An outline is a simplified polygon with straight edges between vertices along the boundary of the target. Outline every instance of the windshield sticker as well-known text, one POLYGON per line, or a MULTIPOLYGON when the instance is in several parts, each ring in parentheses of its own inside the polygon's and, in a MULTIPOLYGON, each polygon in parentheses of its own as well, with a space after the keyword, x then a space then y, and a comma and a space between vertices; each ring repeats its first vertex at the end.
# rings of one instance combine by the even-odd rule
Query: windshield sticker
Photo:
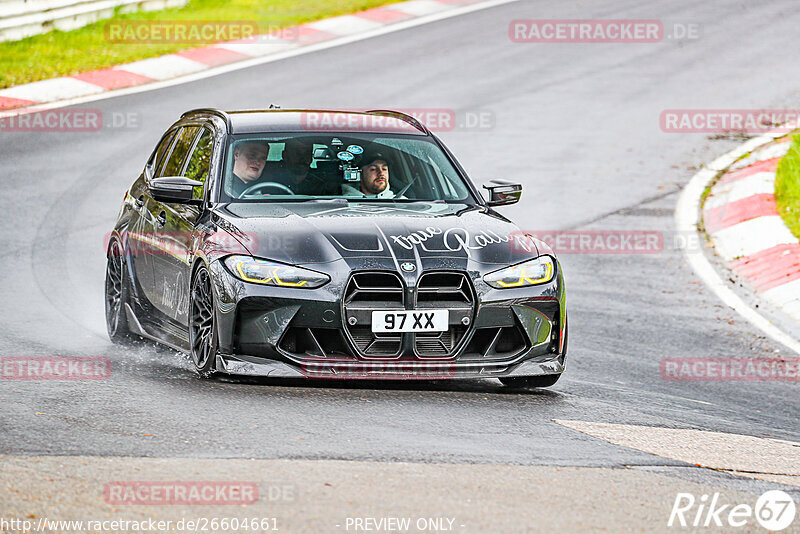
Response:
POLYGON ((349 145, 346 150, 351 153, 355 155, 358 155, 363 153, 364 151, 362 147, 358 145, 349 145))
POLYGON ((351 153, 346 151, 342 151, 337 154, 338 159, 339 159, 343 161, 348 161, 348 162, 353 160, 355 156, 351 153))
POLYGON ((344 177, 345 181, 352 182, 359 182, 361 178, 361 170, 357 167, 346 167, 344 170, 344 177))

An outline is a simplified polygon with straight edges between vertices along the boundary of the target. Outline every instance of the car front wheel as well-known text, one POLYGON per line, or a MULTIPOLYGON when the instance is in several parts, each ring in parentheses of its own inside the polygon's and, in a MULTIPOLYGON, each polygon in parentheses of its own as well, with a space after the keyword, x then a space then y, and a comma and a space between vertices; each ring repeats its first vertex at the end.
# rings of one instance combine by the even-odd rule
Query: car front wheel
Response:
POLYGON ((109 244, 107 267, 105 282, 105 315, 108 335, 112 342, 119 344, 126 344, 132 340, 127 320, 125 305, 128 301, 128 287, 126 281, 123 257, 123 249, 119 239, 114 237, 109 244))
POLYGON ((216 328, 216 320, 214 312, 214 300, 210 274, 206 266, 201 266, 195 273, 191 289, 189 337, 190 337, 191 356, 195 367, 201 377, 209 377, 216 372, 215 366, 218 347, 218 338, 216 328))

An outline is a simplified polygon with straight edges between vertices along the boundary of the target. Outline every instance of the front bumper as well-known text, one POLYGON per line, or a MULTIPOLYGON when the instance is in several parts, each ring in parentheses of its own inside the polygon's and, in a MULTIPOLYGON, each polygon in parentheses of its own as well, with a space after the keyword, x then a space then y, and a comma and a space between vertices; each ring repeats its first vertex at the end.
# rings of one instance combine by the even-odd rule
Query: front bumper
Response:
POLYGON ((337 379, 439 380, 459 378, 481 378, 527 376, 559 374, 565 370, 565 355, 557 355, 549 359, 533 358, 513 364, 498 362, 489 364, 471 363, 385 361, 332 362, 334 361, 316 362, 312 365, 293 365, 283 361, 240 355, 226 355, 218 354, 217 359, 217 371, 236 375, 257 376, 281 378, 337 379))
MULTIPOLYGON (((401 280, 403 295, 401 303, 387 304, 386 308, 415 309, 438 306, 451 308, 451 331, 445 342, 428 338, 419 343, 413 333, 405 335, 393 344, 379 340, 387 350, 369 351, 369 342, 362 342, 347 318, 365 316, 348 301, 353 275, 348 268, 344 277, 341 265, 326 264, 307 267, 331 274, 332 282, 316 290, 271 287, 242 282, 230 274, 220 261, 210 265, 215 283, 219 348, 216 366, 218 371, 237 375, 342 379, 434 379, 555 375, 564 371, 566 351, 564 346, 566 305, 563 277, 557 263, 557 275, 551 283, 528 288, 496 290, 485 284, 479 271, 463 272, 469 283, 473 301, 468 309, 440 305, 440 301, 422 303, 416 281, 404 273, 392 273, 401 280)), ((444 272, 423 270, 419 277, 431 272, 444 272)))

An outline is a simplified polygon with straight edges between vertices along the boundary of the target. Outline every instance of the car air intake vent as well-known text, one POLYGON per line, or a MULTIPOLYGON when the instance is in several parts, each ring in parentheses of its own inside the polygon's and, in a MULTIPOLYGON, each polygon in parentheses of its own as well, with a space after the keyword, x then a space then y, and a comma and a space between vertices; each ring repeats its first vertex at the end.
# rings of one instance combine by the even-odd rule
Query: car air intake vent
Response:
POLYGON ((418 354, 423 357, 448 357, 457 344, 463 337, 467 330, 467 326, 457 325, 452 325, 448 331, 435 333, 417 333, 415 339, 415 347, 418 354))
POLYGON ((366 356, 372 357, 393 356, 399 353, 401 347, 402 339, 401 334, 377 334, 372 332, 370 327, 355 327, 350 330, 355 344, 359 352, 366 356))
POLYGON ((453 306, 472 306, 474 299, 470 283, 465 275, 461 273, 451 273, 447 272, 439 273, 424 273, 418 282, 417 304, 423 307, 433 304, 444 307, 453 306))
POLYGON ((403 301, 403 288, 401 280, 396 274, 390 273, 357 273, 352 278, 345 293, 345 305, 349 305, 353 302, 384 303, 393 303, 402 305, 403 301))
POLYGON ((451 357, 457 350, 469 329, 467 325, 474 321, 475 311, 475 298, 471 283, 466 273, 454 272, 426 272, 421 275, 418 284, 416 296, 416 308, 420 309, 431 308, 447 308, 450 313, 451 323, 447 331, 438 333, 416 333, 414 344, 417 355, 421 358, 436 358, 451 357))
POLYGON ((405 290, 402 281, 396 273, 384 272, 355 273, 346 287, 343 307, 344 328, 356 353, 363 358, 396 357, 401 352, 403 333, 392 333, 380 334, 372 332, 371 319, 373 310, 403 310, 405 290))
POLYGON ((287 329, 278 346, 296 358, 302 360, 308 359, 317 360, 322 358, 349 359, 354 359, 347 345, 343 335, 339 329, 295 327, 293 326, 287 329))
POLYGON ((521 325, 515 320, 516 326, 480 328, 476 330, 472 338, 466 347, 464 353, 460 358, 463 361, 482 360, 507 360, 517 356, 530 347, 521 325))

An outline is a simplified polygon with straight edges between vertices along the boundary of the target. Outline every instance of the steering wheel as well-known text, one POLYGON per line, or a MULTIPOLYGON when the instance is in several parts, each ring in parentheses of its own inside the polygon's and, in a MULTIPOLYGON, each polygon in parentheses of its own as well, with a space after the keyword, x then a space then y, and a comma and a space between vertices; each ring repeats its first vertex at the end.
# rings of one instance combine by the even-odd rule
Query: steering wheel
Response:
POLYGON ((252 194, 263 189, 270 188, 274 188, 286 193, 290 195, 296 195, 290 188, 285 185, 275 182, 260 182, 249 187, 241 193, 238 197, 240 199, 252 194))

